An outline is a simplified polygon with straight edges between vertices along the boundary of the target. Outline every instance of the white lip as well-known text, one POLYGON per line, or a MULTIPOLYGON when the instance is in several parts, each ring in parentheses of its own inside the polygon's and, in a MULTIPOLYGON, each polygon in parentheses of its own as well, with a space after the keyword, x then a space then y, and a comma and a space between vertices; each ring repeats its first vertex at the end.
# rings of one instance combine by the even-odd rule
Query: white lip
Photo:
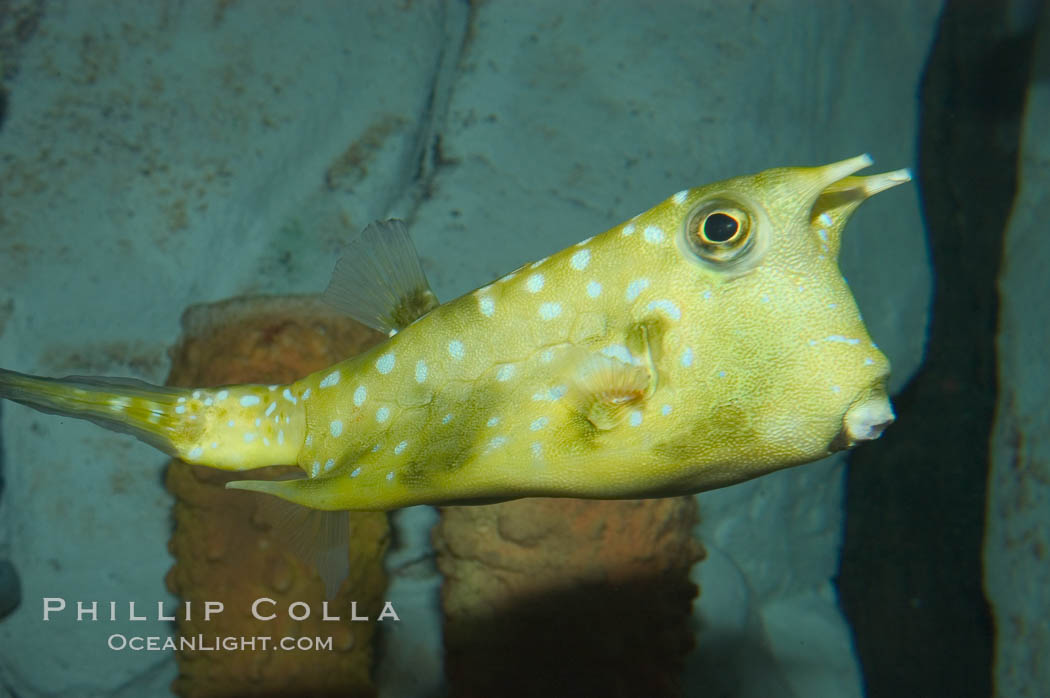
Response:
POLYGON ((881 436, 886 427, 893 423, 895 417, 888 398, 883 394, 852 406, 846 413, 843 419, 843 428, 849 444, 877 439, 881 436))

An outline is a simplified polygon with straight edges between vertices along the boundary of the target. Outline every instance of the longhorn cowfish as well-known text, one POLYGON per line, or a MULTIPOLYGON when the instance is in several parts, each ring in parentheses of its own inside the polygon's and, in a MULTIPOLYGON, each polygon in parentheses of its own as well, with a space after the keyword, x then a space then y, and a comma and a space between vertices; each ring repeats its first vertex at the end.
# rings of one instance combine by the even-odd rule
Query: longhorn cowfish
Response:
POLYGON ((650 210, 448 303, 438 304, 424 277, 408 233, 398 220, 372 224, 348 244, 326 296, 356 318, 391 335, 380 346, 290 384, 177 389, 128 380, 75 377, 51 379, 0 370, 0 397, 131 434, 188 463, 237 471, 272 465, 297 465, 306 474, 297 480, 229 482, 229 488, 263 492, 318 510, 384 510, 413 505, 497 501, 529 496, 631 498, 685 494, 729 485, 775 470, 812 461, 878 436, 895 419, 885 389, 890 364, 872 341, 836 262, 843 228, 858 205, 872 195, 909 180, 907 170, 854 177, 872 161, 863 155, 821 167, 772 169, 678 192, 650 210))

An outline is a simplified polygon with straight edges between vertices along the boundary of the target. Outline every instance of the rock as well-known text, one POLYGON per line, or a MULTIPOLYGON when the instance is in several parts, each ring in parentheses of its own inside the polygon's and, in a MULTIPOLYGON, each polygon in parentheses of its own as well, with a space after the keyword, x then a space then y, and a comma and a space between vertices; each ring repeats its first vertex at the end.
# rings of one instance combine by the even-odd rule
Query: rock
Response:
POLYGON ((1050 303, 1047 296, 1046 270, 1050 265, 1050 240, 1047 236, 1046 214, 1050 207, 1050 143, 1046 120, 1050 110, 1050 83, 1037 71, 1050 62, 1050 5, 1045 5, 1035 48, 1022 145, 1020 173, 1021 186, 1008 227, 1000 278, 1000 319, 997 345, 999 397, 992 447, 984 554, 984 586, 996 620, 995 679, 997 696, 1042 696, 1050 685, 1050 626, 1047 621, 1050 616, 1050 458, 1050 404, 1047 397, 1047 349, 1050 344, 1050 303))
POLYGON ((632 501, 593 501, 570 499, 526 499, 488 506, 443 508, 434 536, 438 567, 446 577, 441 596, 445 613, 446 671, 452 696, 527 696, 545 695, 680 696, 683 662, 693 643, 690 614, 696 587, 689 579, 691 566, 704 555, 702 547, 691 537, 698 513, 694 497, 632 501))
MULTIPOLYGON (((172 688, 185 697, 291 694, 367 696, 375 693, 370 677, 377 620, 387 583, 382 561, 390 535, 385 513, 353 513, 349 551, 350 575, 329 605, 329 615, 342 617, 341 622, 323 621, 324 587, 314 568, 298 558, 285 540, 271 531, 277 523, 269 516, 264 495, 225 490, 225 482, 245 476, 187 464, 172 460, 165 482, 175 497, 175 530, 169 547, 176 560, 167 578, 169 588, 196 611, 191 618, 177 620, 179 635, 215 644, 219 638, 257 637, 314 639, 332 637, 332 650, 290 651, 268 648, 178 652, 179 675, 172 688), (303 621, 294 620, 290 606, 294 602, 308 602, 311 616, 303 621), (205 621, 203 611, 206 601, 222 601, 225 610, 205 621), (251 613, 253 601, 268 598, 258 615, 277 615, 274 620, 260 620, 251 613), (356 601, 358 614, 370 616, 370 622, 350 622, 351 601, 356 601)), ((244 382, 285 383, 352 355, 379 340, 382 336, 334 312, 315 298, 253 298, 191 308, 183 318, 184 334, 174 352, 170 385, 207 386, 244 382)), ((253 478, 279 477, 294 469, 274 467, 251 472, 253 478)))

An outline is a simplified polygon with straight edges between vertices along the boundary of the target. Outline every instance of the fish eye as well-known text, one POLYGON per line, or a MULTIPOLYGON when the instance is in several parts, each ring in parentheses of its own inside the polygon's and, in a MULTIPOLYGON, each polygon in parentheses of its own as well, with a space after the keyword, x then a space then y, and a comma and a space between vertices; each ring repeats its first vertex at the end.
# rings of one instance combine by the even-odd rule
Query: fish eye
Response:
POLYGON ((730 262, 740 257, 751 246, 751 217, 746 210, 732 202, 721 200, 703 204, 687 218, 686 238, 692 251, 703 259, 718 263, 730 262))

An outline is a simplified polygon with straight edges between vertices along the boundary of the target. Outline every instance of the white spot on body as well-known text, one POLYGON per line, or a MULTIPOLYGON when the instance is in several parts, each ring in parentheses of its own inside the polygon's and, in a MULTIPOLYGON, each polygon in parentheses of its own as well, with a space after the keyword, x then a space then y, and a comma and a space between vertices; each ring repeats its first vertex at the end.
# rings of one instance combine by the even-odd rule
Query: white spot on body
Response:
POLYGON ((633 427, 637 427, 641 425, 643 421, 643 416, 641 411, 637 410, 632 410, 629 416, 629 424, 633 427))
POLYGON ((823 212, 817 217, 820 223, 825 226, 831 226, 833 221, 829 213, 823 212))
POLYGON ((216 394, 216 398, 218 401, 222 401, 226 400, 229 396, 229 392, 226 390, 221 390, 216 394))
POLYGON ((498 369, 496 377, 498 381, 503 382, 510 380, 514 376, 516 369, 514 365, 510 364, 504 364, 498 369))
POLYGON ((244 441, 248 443, 252 442, 256 438, 256 434, 251 432, 246 432, 243 437, 244 441))
POLYGON ((626 299, 629 303, 635 301, 640 294, 651 284, 648 278, 640 278, 631 281, 628 285, 625 294, 626 299))
POLYGON ((871 358, 867 357, 864 360, 864 365, 872 365, 875 363, 874 362, 871 358))
POLYGON ((462 342, 458 340, 451 340, 448 345, 448 351, 450 356, 455 360, 461 360, 464 355, 464 346, 462 342))
POLYGON ((550 420, 546 417, 539 417, 533 421, 530 425, 530 430, 537 431, 546 427, 550 420))
POLYGON ((492 416, 487 422, 487 427, 493 427, 500 423, 500 419, 498 416, 492 416))
POLYGON ((828 241, 828 235, 826 230, 822 228, 818 230, 818 234, 822 241, 825 245, 828 241))
POLYGON ((495 310, 495 302, 491 297, 485 296, 479 296, 478 299, 479 309, 482 314, 487 317, 492 317, 495 310))
POLYGON ((386 480, 389 481, 393 480, 394 475, 393 471, 391 471, 386 474, 386 480))
POLYGON ((182 414, 186 412, 186 408, 185 406, 180 404, 175 407, 174 411, 178 414, 182 414))
POLYGON ((397 455, 400 455, 404 451, 407 446, 407 441, 402 441, 396 445, 393 452, 397 455))
POLYGON ((264 414, 267 417, 271 416, 276 409, 276 402, 271 402, 268 406, 264 414))
POLYGON ((453 415, 451 413, 447 413, 442 419, 442 424, 447 424, 453 419, 453 415))
POLYGON ((687 368, 692 366, 694 360, 693 351, 690 347, 686 347, 683 351, 681 358, 681 362, 682 366, 687 368))
POLYGON ((326 472, 330 471, 334 467, 335 463, 335 459, 328 459, 325 463, 323 467, 323 471, 326 472))
POLYGON ((314 478, 318 477, 320 473, 320 469, 321 465, 319 461, 314 461, 311 466, 310 478, 314 478))
POLYGON ((428 368, 426 362, 421 359, 417 363, 415 369, 415 378, 416 382, 421 384, 427 380, 428 368))
POLYGON ((197 459, 203 455, 203 448, 199 446, 195 447, 189 452, 188 457, 191 459, 197 459))
POLYGON ((390 412, 388 408, 384 406, 377 409, 376 414, 376 421, 380 423, 386 422, 388 420, 390 412))
POLYGON ((191 396, 195 399, 200 399, 200 398, 202 394, 201 390, 194 390, 191 396))
POLYGON ((542 445, 539 441, 531 443, 530 448, 532 455, 536 458, 540 458, 542 455, 542 445))
POLYGON ((327 375, 320 383, 320 388, 327 388, 332 387, 338 384, 340 380, 340 372, 336 370, 327 375))
POLYGON ((720 370, 717 375, 718 375, 719 378, 723 378, 727 375, 726 371, 722 370, 720 370))
POLYGON ((282 394, 283 398, 287 401, 293 404, 297 404, 297 400, 290 390, 289 388, 285 388, 282 394))
POLYGON ((367 388, 363 385, 359 385, 356 389, 353 395, 353 402, 356 407, 360 407, 365 401, 367 396, 367 388))
POLYGON ((262 419, 260 418, 256 418, 254 421, 254 425, 257 427, 261 426, 262 419))
POLYGON ((835 385, 831 387, 832 392, 838 394, 841 390, 840 386, 835 385))
POLYGON ((590 242, 593 240, 593 236, 591 236, 575 244, 575 247, 581 247, 585 246, 590 242))
POLYGON ((622 236, 631 236, 635 231, 635 227, 633 223, 629 223, 629 224, 625 226, 622 230, 622 236))
POLYGON ((531 264, 529 268, 531 269, 535 269, 539 267, 545 263, 550 257, 545 257, 531 264))
POLYGON ((209 397, 205 399, 203 403, 206 407, 210 407, 214 404, 213 399, 209 397))
POLYGON ((235 423, 236 424, 234 420, 228 420, 227 425, 230 429, 231 428, 235 427, 235 423))
POLYGON ((677 321, 681 320, 681 311, 675 303, 666 299, 661 299, 649 303, 647 307, 649 311, 657 310, 663 313, 672 320, 677 321))
POLYGON ((350 473, 350 477, 355 478, 359 475, 361 471, 361 467, 357 467, 350 473))
POLYGON ((597 281, 592 280, 588 283, 587 288, 587 293, 589 297, 593 298, 597 298, 601 294, 602 290, 602 285, 597 281))
POLYGON ((664 240, 665 235, 663 230, 656 226, 647 226, 644 230, 644 239, 651 244, 661 244, 664 240))
POLYGON ((546 302, 540 305, 538 313, 542 320, 553 320, 561 315, 562 309, 560 303, 554 302, 546 302))
POLYGON ((502 436, 498 436, 491 439, 488 445, 488 450, 493 450, 501 447, 507 443, 507 438, 502 436))
POLYGON ((552 362, 554 357, 554 353, 553 349, 546 349, 541 353, 540 358, 541 362, 546 364, 552 362))
POLYGON ((312 446, 313 442, 313 436, 312 434, 308 434, 305 439, 305 444, 307 447, 312 446))
POLYGON ((770 297, 766 294, 762 294, 759 300, 763 303, 769 303, 770 301, 770 297))
POLYGON ((181 396, 177 399, 177 403, 180 404, 184 403, 186 402, 186 398, 181 396))
POLYGON ((635 360, 628 348, 624 345, 620 344, 613 344, 600 349, 600 353, 604 356, 615 359, 626 364, 634 364, 635 360))
POLYGON ((246 407, 253 406, 261 403, 261 401, 258 396, 252 395, 246 395, 241 398, 239 402, 241 406, 246 407))
POLYGON ((661 413, 663 416, 667 416, 671 414, 672 410, 672 406, 669 404, 664 404, 661 409, 661 413))
POLYGON ((686 199, 688 194, 688 190, 683 190, 674 194, 671 198, 676 205, 680 205, 684 203, 686 199))
POLYGON ((591 252, 587 249, 582 249, 573 254, 570 261, 572 268, 579 271, 586 269, 590 262, 591 252))
POLYGON ((381 374, 389 374, 393 369, 395 365, 395 357, 393 353, 386 353, 379 357, 375 364, 377 371, 381 374))
POLYGON ((544 275, 539 272, 528 277, 525 286, 527 291, 534 294, 539 292, 544 286, 545 280, 544 275))
POLYGON ((825 341, 832 342, 836 342, 848 344, 852 345, 856 345, 860 344, 860 340, 855 338, 850 338, 840 335, 831 335, 827 337, 826 336, 825 341))
POLYGON ((279 445, 283 445, 285 439, 283 430, 279 430, 278 433, 277 438, 277 442, 279 445))
POLYGON ((343 424, 341 420, 332 420, 330 423, 330 431, 333 437, 338 437, 342 434, 343 430, 343 424))

